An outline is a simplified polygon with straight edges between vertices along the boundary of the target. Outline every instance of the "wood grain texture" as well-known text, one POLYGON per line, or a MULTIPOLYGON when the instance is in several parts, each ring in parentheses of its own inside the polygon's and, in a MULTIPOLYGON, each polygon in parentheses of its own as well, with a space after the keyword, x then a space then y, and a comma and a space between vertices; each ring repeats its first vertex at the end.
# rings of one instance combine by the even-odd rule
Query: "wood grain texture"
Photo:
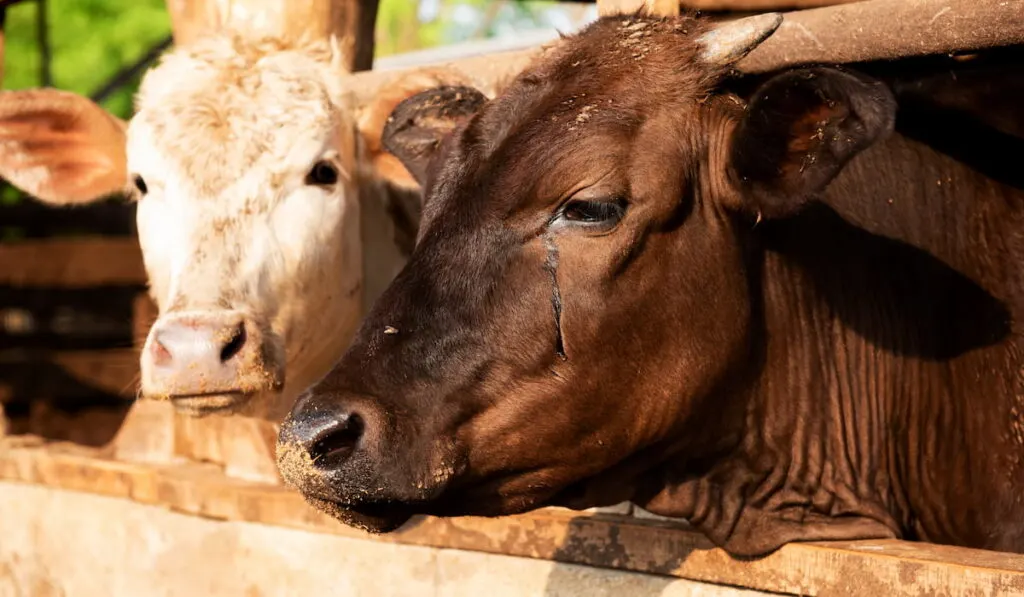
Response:
POLYGON ((115 238, 93 237, 74 239, 46 239, 0 244, 0 285, 19 287, 42 287, 85 288, 99 286, 143 286, 147 281, 138 242, 135 238, 115 238))
POLYGON ((202 517, 251 522, 376 541, 505 554, 632 571, 645 572, 785 594, 862 597, 935 595, 1024 595, 1024 556, 959 548, 887 540, 812 544, 791 544, 765 558, 737 560, 710 545, 702 536, 667 522, 548 509, 521 516, 496 518, 416 519, 399 532, 375 538, 337 523, 304 504, 300 496, 282 487, 227 478, 214 466, 191 463, 150 467, 105 458, 102 451, 62 445, 41 445, 25 439, 18 444, 8 437, 0 447, 0 475, 2 479, 128 499, 202 517))
MULTIPOLYGON (((741 73, 756 74, 812 63, 838 64, 973 51, 1024 43, 1024 0, 866 0, 786 13, 782 27, 735 67, 741 73)), ((544 46, 478 56, 427 67, 434 70, 444 68, 472 81, 487 95, 492 96, 544 51, 544 46)), ((360 105, 369 105, 378 90, 407 75, 409 71, 381 71, 357 74, 353 85, 360 105)))
POLYGON ((306 37, 319 38, 336 37, 346 57, 344 66, 351 71, 369 69, 372 63, 374 24, 376 16, 378 0, 167 0, 176 44, 184 45, 211 31, 231 30, 266 33, 291 38, 306 37))
POLYGON ((1024 0, 869 0, 847 4, 788 13, 778 31, 736 66, 744 73, 760 73, 813 63, 850 63, 960 52, 1024 43, 1024 0))
POLYGON ((52 354, 51 361, 63 369, 68 375, 82 383, 108 394, 125 398, 132 398, 136 397, 139 375, 139 355, 135 349, 108 349, 88 351, 60 351, 52 354))
POLYGON ((680 4, 678 0, 597 0, 599 15, 629 14, 642 10, 651 15, 666 16, 675 16, 680 14, 680 4))
POLYGON ((860 0, 680 0, 681 5, 686 8, 707 11, 768 11, 787 10, 817 7, 854 2, 860 0))

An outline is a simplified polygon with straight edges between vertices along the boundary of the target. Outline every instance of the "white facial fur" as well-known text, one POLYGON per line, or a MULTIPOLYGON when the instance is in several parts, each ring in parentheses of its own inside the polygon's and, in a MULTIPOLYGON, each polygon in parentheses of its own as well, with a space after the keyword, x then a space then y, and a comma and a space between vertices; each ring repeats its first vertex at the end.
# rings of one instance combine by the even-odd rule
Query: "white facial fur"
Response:
MULTIPOLYGON (((215 37, 173 52, 145 76, 138 99, 138 111, 128 128, 128 176, 141 176, 147 191, 140 195, 137 215, 139 235, 152 292, 162 314, 239 310, 256 323, 286 357, 280 365, 285 377, 285 403, 325 373, 351 336, 360 312, 361 262, 358 203, 353 179, 355 142, 348 97, 342 92, 335 50, 325 45, 290 45, 274 40, 252 41, 237 37, 215 37), (334 185, 309 184, 308 175, 318 161, 328 161, 339 174, 334 185)), ((142 393, 160 391, 147 386, 147 358, 143 355, 142 393)))

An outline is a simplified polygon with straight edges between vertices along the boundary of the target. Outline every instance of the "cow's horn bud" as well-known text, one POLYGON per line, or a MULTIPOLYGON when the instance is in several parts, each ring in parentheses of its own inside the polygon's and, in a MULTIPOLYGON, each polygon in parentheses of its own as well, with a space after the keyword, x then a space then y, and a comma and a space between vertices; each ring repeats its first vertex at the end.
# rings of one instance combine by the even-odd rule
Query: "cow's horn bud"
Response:
POLYGON ((766 13, 732 21, 718 26, 700 37, 698 41, 703 47, 701 58, 705 63, 724 66, 731 65, 745 56, 770 36, 782 24, 783 16, 779 13, 766 13))

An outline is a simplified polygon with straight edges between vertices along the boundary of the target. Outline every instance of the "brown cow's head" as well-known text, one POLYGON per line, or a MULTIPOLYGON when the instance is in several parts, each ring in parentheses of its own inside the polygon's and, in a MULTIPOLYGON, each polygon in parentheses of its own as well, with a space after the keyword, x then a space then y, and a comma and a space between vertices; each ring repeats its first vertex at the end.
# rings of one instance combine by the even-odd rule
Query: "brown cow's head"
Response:
POLYGON ((282 428, 278 458, 284 477, 318 506, 353 524, 380 531, 394 528, 414 513, 445 515, 516 513, 550 503, 586 507, 642 497, 656 482, 655 466, 669 458, 698 464, 738 440, 734 391, 750 359, 753 305, 748 258, 759 218, 785 218, 819 193, 852 157, 891 129, 895 105, 882 85, 838 70, 816 69, 781 74, 760 88, 749 107, 719 88, 726 66, 770 34, 779 21, 762 16, 754 28, 708 32, 703 21, 614 17, 601 20, 543 57, 491 102, 468 88, 444 88, 419 94, 397 106, 384 141, 423 182, 427 195, 419 237, 410 262, 374 307, 344 358, 326 380, 298 402, 282 428), (712 41, 733 38, 737 45, 717 46, 712 41))

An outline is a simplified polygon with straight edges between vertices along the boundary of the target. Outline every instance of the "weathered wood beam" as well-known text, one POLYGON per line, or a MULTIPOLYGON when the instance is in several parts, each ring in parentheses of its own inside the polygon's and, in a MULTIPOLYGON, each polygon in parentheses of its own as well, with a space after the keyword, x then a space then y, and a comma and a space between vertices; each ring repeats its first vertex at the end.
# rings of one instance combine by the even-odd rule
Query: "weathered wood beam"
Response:
POLYGON ((135 238, 112 238, 95 237, 75 239, 52 239, 0 244, 0 284, 18 287, 47 287, 82 288, 113 285, 138 286, 145 285, 147 280, 138 243, 135 238))
POLYGON ((736 65, 739 70, 746 73, 762 73, 811 63, 850 63, 960 52, 1024 43, 1024 0, 868 0, 867 1, 788 13, 780 28, 750 55, 736 65))
POLYGON ((854 2, 860 0, 681 0, 681 5, 686 8, 707 11, 767 11, 790 10, 826 6, 854 2))
MULTIPOLYGON (((17 362, 15 371, 11 372, 11 364, 3 363, 8 371, 0 381, 0 387, 6 388, 1 393, 10 393, 17 388, 45 395, 29 395, 30 399, 41 398, 67 399, 72 402, 82 398, 100 393, 127 399, 135 398, 139 374, 139 356, 137 350, 116 348, 101 350, 47 351, 33 351, 26 354, 24 362, 17 362)), ((12 395, 3 400, 19 399, 25 401, 26 395, 12 395)))
POLYGON ((672 16, 680 14, 682 8, 691 10, 714 11, 766 11, 789 10, 817 7, 853 2, 859 0, 597 0, 599 15, 631 13, 645 7, 648 13, 664 16, 672 16))
MULTIPOLYGON (((786 13, 784 22, 777 32, 737 65, 738 72, 756 74, 811 63, 847 63, 973 51, 1024 43, 1024 0, 867 0, 865 1, 786 13)), ((527 66, 544 48, 525 49, 474 57, 423 68, 454 73, 479 87, 486 94, 491 94, 527 66)), ((379 71, 359 74, 354 89, 361 105, 368 105, 381 89, 406 75, 408 71, 379 71)))
POLYGON ((676 16, 680 14, 680 5, 679 0, 597 0, 599 15, 629 14, 642 10, 648 14, 662 16, 676 16))
POLYGON ((342 525, 310 508, 297 493, 280 487, 227 478, 214 466, 192 463, 158 467, 121 462, 104 457, 102 451, 71 447, 17 447, 9 439, 0 450, 0 479, 123 498, 197 516, 230 521, 245 521, 383 542, 488 552, 664 575, 785 594, 852 597, 1019 594, 1024 584, 1024 555, 889 540, 791 544, 764 558, 736 560, 697 534, 667 522, 548 509, 520 516, 492 518, 417 519, 397 533, 374 537, 342 525))
POLYGON ((293 38, 303 36, 317 38, 336 37, 347 59, 345 66, 350 70, 365 70, 372 66, 374 25, 379 0, 167 0, 176 45, 188 44, 197 37, 214 30, 232 30, 259 32, 293 38))
POLYGON ((109 349, 90 351, 63 351, 52 354, 51 361, 62 369, 71 377, 83 384, 111 395, 126 398, 136 397, 139 374, 139 355, 136 349, 109 349))

